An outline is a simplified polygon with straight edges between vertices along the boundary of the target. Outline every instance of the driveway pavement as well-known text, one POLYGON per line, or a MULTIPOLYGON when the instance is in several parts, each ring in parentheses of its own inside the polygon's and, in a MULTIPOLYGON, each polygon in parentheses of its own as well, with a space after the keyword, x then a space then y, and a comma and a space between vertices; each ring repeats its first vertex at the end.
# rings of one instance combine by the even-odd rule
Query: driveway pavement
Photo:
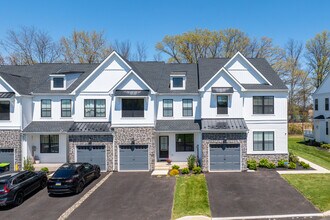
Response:
POLYGON ((226 173, 208 173, 206 176, 209 192, 209 196, 211 211, 213 217, 229 217, 250 216, 273 215, 298 214, 313 213, 320 213, 317 209, 297 191, 292 187, 274 171, 260 171, 253 173, 248 172, 226 173))
POLYGON ((88 199, 69 216, 70 220, 93 219, 119 219, 123 220, 128 219, 155 219, 159 220, 164 219, 171 219, 171 214, 175 182, 175 178, 162 177, 160 178, 151 176, 150 172, 139 172, 135 173, 128 172, 124 173, 113 173, 111 177, 104 182, 88 199))
POLYGON ((40 191, 36 192, 24 201, 24 203, 17 207, 0 207, 0 219, 13 220, 21 219, 28 220, 43 219, 52 220, 59 219, 57 218, 70 207, 84 195, 90 189, 106 175, 104 172, 99 179, 95 180, 86 187, 83 192, 77 195, 57 196, 50 197, 47 192, 47 188, 40 191))

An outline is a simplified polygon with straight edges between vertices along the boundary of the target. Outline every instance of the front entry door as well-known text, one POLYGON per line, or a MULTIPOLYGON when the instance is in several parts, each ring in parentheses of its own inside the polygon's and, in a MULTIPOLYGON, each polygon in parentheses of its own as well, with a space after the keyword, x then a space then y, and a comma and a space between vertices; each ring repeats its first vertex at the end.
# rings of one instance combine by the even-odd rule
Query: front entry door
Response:
POLYGON ((167 136, 160 136, 159 139, 159 158, 163 158, 164 159, 168 158, 169 152, 169 137, 167 136))

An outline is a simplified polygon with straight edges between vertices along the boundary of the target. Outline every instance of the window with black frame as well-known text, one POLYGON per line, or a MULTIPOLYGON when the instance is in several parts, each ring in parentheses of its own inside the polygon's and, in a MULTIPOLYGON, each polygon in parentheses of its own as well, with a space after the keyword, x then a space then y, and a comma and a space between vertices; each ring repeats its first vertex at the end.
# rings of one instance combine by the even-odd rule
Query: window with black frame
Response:
POLYGON ((122 99, 122 117, 144 117, 144 99, 122 99))
POLYGON ((40 153, 59 153, 59 135, 40 135, 40 153))
POLYGON ((325 98, 325 110, 328 111, 329 111, 329 98, 325 98))
POLYGON ((318 110, 318 99, 315 99, 314 104, 314 108, 317 112, 318 110))
POLYGON ((62 99, 61 102, 61 117, 71 117, 71 100, 69 99, 62 99))
POLYGON ((254 96, 253 99, 253 114, 274 114, 274 96, 254 96))
POLYGON ((163 117, 172 117, 173 115, 173 100, 171 99, 163 99, 163 117))
POLYGON ((194 151, 194 134, 176 134, 176 151, 179 152, 189 152, 194 151))
POLYGON ((268 131, 266 132, 253 132, 253 150, 256 151, 274 151, 274 132, 272 131, 268 131))
POLYGON ((106 104, 105 99, 85 99, 84 102, 84 117, 105 117, 106 115, 106 104))
POLYGON ((45 99, 41 100, 41 117, 51 117, 51 100, 49 99, 45 99))
POLYGON ((218 95, 217 98, 217 114, 228 114, 228 95, 218 95))
POLYGON ((64 88, 64 78, 62 77, 54 77, 53 80, 53 88, 59 88, 57 89, 61 88, 64 88))
POLYGON ((183 116, 193 116, 193 100, 191 99, 183 99, 182 102, 182 106, 183 116))
POLYGON ((0 120, 10 120, 10 101, 0 101, 0 120))

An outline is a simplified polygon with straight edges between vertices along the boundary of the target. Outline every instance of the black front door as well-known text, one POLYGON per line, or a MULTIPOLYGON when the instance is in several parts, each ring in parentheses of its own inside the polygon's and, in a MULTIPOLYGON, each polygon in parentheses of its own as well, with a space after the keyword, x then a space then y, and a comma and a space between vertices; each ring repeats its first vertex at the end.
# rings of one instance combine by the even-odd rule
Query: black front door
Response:
POLYGON ((159 157, 160 159, 164 159, 168 158, 169 152, 169 137, 167 136, 160 136, 159 139, 159 157))

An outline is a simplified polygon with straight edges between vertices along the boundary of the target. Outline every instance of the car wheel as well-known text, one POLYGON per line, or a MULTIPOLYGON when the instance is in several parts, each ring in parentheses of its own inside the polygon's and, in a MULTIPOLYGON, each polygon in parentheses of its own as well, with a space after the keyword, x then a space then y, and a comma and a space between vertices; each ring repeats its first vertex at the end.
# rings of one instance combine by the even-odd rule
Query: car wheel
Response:
POLYGON ((22 204, 24 200, 24 196, 22 192, 18 192, 15 197, 14 204, 16 206, 18 206, 22 204))
POLYGON ((95 173, 95 179, 99 178, 101 174, 100 175, 100 170, 98 168, 95 173))
POLYGON ((40 188, 43 189, 47 186, 47 179, 42 179, 40 184, 40 188))
POLYGON ((76 194, 78 194, 82 192, 84 187, 84 186, 83 182, 79 182, 79 183, 76 189, 76 194))

